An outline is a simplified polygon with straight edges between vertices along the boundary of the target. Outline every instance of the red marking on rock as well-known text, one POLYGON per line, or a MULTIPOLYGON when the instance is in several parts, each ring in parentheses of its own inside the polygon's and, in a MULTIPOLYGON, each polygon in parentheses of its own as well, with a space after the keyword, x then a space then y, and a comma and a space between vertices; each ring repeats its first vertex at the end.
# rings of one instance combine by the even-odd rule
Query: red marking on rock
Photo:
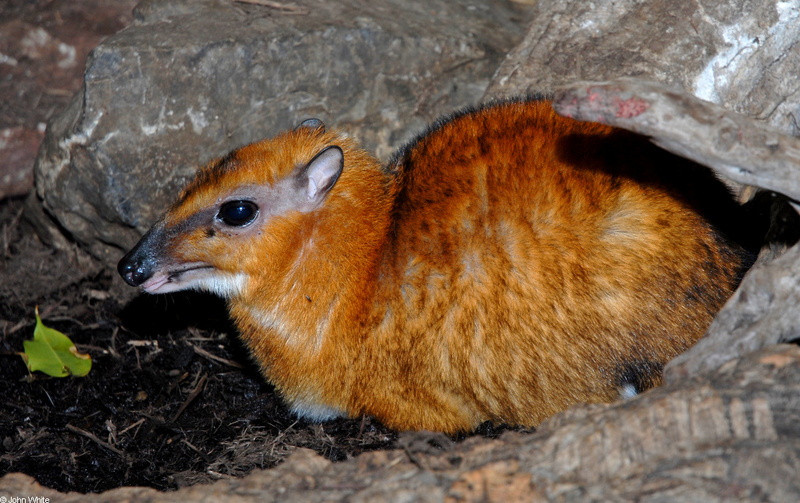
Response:
POLYGON ((626 100, 615 99, 614 103, 617 109, 616 113, 616 117, 621 118, 632 118, 637 116, 649 109, 650 105, 647 101, 642 100, 638 98, 630 98, 626 100))

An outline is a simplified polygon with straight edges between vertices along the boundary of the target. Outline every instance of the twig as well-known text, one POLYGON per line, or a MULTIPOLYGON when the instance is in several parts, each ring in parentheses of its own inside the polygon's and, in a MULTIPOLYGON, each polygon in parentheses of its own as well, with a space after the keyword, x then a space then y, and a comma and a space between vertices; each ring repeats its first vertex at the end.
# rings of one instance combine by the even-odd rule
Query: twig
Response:
POLYGON ((170 421, 171 423, 175 422, 193 400, 201 393, 207 379, 207 374, 203 374, 195 388, 191 391, 189 395, 180 408, 172 418, 170 421))
POLYGON ((118 334, 119 330, 119 327, 115 327, 112 333, 111 338, 111 344, 109 348, 108 347, 108 352, 115 358, 119 358, 119 355, 116 349, 116 338, 118 334))
POLYGON ((117 433, 120 436, 124 434, 130 430, 144 423, 147 419, 143 418, 138 421, 132 424, 121 431, 117 433))
POLYGON ((35 324, 35 322, 34 321, 26 320, 21 320, 13 326, 7 331, 5 335, 10 335, 25 327, 30 325, 31 326, 35 324))
POLYGON ((218 478, 219 479, 235 479, 235 477, 225 474, 209 469, 205 472, 208 473, 208 474, 218 478))
POLYGON ((183 438, 182 441, 186 446, 197 453, 207 461, 207 462, 210 461, 210 457, 188 441, 186 438, 183 438))
POLYGON ((77 349, 84 353, 91 351, 97 353, 104 354, 109 354, 109 351, 106 349, 95 345, 87 344, 76 343, 75 345, 77 349))
POLYGON ((66 428, 74 432, 84 436, 89 439, 106 449, 117 454, 122 457, 126 457, 125 453, 119 449, 102 440, 90 432, 84 430, 74 426, 70 424, 66 424, 66 428))
POLYGON ((361 441, 365 428, 367 416, 364 414, 362 414, 362 418, 358 434, 356 438, 361 441))
POLYGON ((401 449, 405 452, 410 461, 420 469, 427 472, 429 470, 425 464, 415 455, 411 452, 410 448, 406 445, 401 445, 401 449))
POLYGON ((270 0, 234 0, 235 2, 261 6, 285 12, 292 15, 305 15, 309 14, 310 10, 309 8, 289 3, 282 3, 270 0))
POLYGON ((205 358, 236 368, 244 368, 242 365, 234 361, 223 358, 215 355, 197 346, 193 345, 194 351, 199 355, 205 358))
POLYGON ((83 330, 93 330, 101 327, 102 325, 98 323, 85 324, 78 320, 72 317, 68 316, 48 316, 48 322, 61 322, 65 321, 73 323, 79 326, 83 330))

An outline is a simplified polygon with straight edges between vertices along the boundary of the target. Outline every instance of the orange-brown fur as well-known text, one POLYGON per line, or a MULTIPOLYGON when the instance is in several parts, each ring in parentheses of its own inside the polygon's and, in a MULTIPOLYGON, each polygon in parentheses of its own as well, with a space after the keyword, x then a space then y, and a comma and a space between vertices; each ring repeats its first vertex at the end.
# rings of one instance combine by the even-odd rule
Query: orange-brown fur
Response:
POLYGON ((703 168, 659 150, 640 137, 599 124, 578 122, 555 115, 547 100, 502 103, 446 119, 406 147, 386 168, 338 132, 304 127, 239 149, 202 172, 158 225, 173 232, 153 253, 169 254, 172 260, 210 262, 218 272, 245 275, 243 291, 229 295, 229 308, 243 339, 266 376, 292 405, 313 404, 352 416, 371 414, 392 428, 453 432, 469 430, 486 420, 531 426, 577 402, 613 402, 626 382, 646 387, 660 383, 661 366, 696 342, 736 286, 747 263, 747 253, 732 241, 724 222, 739 214, 725 188, 703 168), (269 218, 257 235, 211 235, 201 227, 181 225, 203 208, 213 208, 226 193, 243 186, 269 186, 288 176, 328 145, 340 146, 344 155, 343 172, 319 209, 306 213, 289 211, 269 218))

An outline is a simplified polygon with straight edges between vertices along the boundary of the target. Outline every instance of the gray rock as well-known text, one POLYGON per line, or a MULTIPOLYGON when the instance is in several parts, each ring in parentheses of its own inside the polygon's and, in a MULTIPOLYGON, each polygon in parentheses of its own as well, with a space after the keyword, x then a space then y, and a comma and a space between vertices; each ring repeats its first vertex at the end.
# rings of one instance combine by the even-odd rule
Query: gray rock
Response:
POLYGON ((501 66, 487 92, 488 97, 513 95, 533 91, 552 90, 560 85, 582 80, 603 81, 627 76, 663 83, 690 92, 700 98, 724 105, 733 110, 768 123, 792 135, 800 135, 800 93, 794 77, 800 73, 800 5, 799 1, 747 0, 676 2, 669 0, 623 0, 612 2, 586 2, 582 0, 563 0, 555 2, 537 2, 536 18, 544 21, 533 23, 523 42, 512 51, 501 66))
POLYGON ((8 196, 21 196, 30 192, 34 184, 34 165, 44 134, 46 122, 65 107, 81 86, 83 71, 88 54, 103 38, 118 31, 132 19, 131 12, 136 0, 82 0, 75 2, 50 2, 43 4, 22 3, 17 5, 4 2, 0 8, 0 200, 8 196))
POLYGON ((33 186, 33 172, 32 168, 43 134, 39 131, 30 129, 23 126, 16 126, 8 128, 0 129, 0 200, 9 196, 20 196, 28 193, 33 186))
POLYGON ((308 0, 289 11, 221 0, 183 1, 146 0, 135 11, 136 23, 96 47, 87 64, 83 89, 64 113, 51 122, 36 167, 36 196, 28 199, 27 214, 45 238, 58 245, 62 231, 109 265, 145 231, 200 165, 237 147, 290 128, 305 118, 315 117, 345 130, 382 158, 440 114, 478 101, 504 54, 522 38, 526 12, 504 1, 489 6, 468 0, 423 2, 350 0, 339 2, 308 0))
POLYGON ((678 92, 666 86, 635 79, 620 79, 609 82, 579 82, 559 88, 553 95, 553 108, 557 113, 580 120, 590 120, 626 129, 649 137, 653 143, 680 156, 710 167, 719 175, 739 183, 759 187, 783 194, 800 202, 800 138, 786 135, 756 119, 734 112, 686 93, 678 92))

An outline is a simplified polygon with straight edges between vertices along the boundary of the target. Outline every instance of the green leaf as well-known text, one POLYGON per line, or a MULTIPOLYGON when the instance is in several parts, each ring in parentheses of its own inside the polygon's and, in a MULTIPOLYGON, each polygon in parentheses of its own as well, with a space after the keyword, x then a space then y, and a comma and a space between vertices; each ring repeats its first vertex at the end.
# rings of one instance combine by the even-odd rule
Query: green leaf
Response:
POLYGON ((54 377, 65 377, 70 375, 78 377, 86 376, 91 368, 91 355, 79 353, 73 342, 65 335, 58 331, 45 326, 41 321, 37 306, 36 311, 36 324, 33 340, 23 340, 24 351, 21 355, 30 372, 39 371, 54 377))

